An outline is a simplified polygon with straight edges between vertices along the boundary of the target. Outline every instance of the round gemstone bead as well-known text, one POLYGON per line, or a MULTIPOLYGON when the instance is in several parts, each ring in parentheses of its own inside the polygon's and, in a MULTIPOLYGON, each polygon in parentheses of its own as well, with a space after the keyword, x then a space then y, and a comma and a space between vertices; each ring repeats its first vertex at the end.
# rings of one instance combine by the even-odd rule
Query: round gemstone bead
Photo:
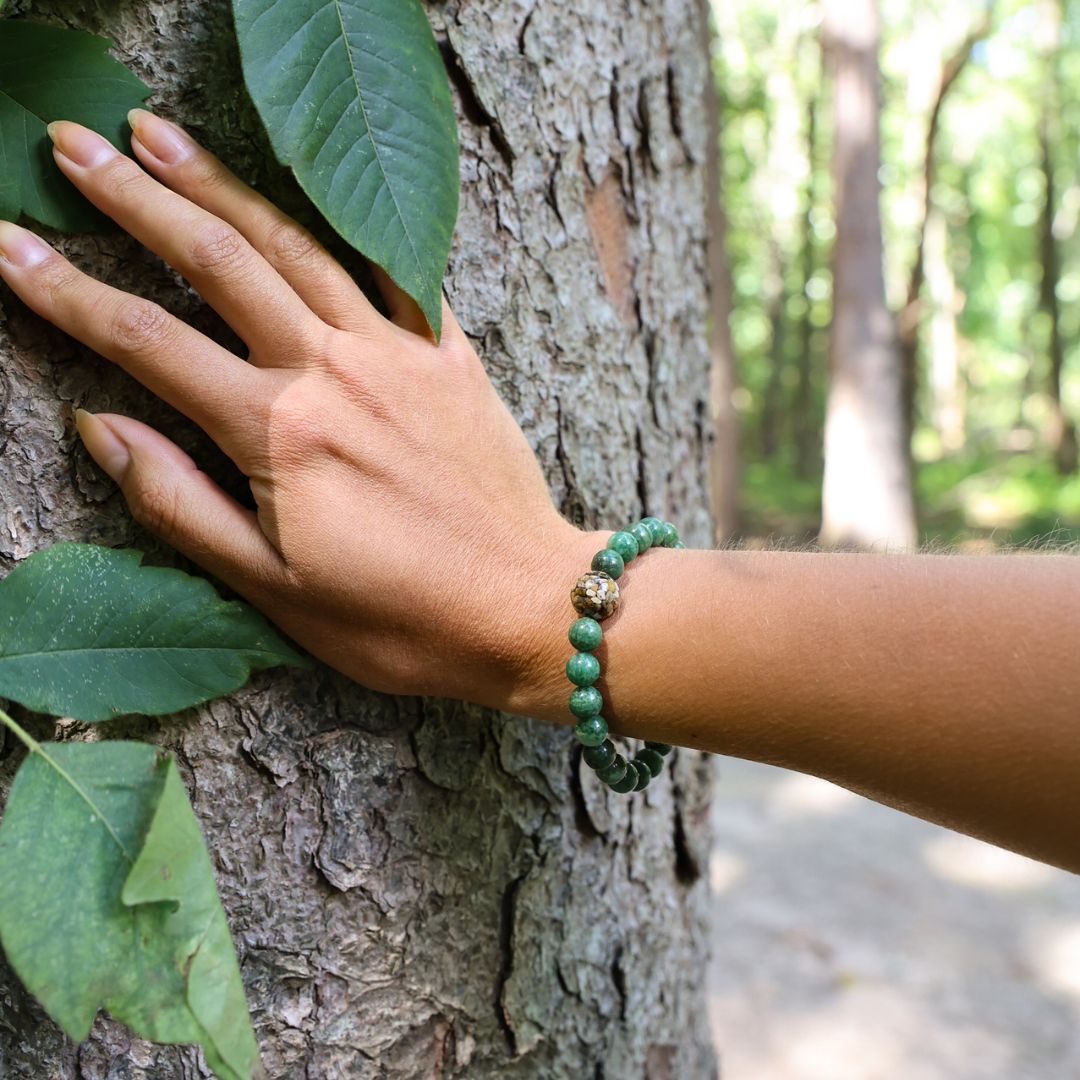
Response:
POLYGON ((612 790, 618 793, 623 794, 635 790, 640 778, 638 768, 631 762, 627 762, 624 776, 618 781, 609 784, 612 790))
POLYGON ((631 533, 626 531, 617 531, 607 541, 607 548, 616 552, 622 557, 624 564, 628 563, 640 553, 637 541, 631 533))
POLYGON ((613 743, 609 740, 605 740, 602 744, 586 748, 583 752, 583 759, 589 767, 599 772, 605 770, 615 761, 617 754, 613 743))
POLYGON ((662 546, 669 548, 673 548, 680 538, 677 528, 673 524, 664 522, 662 526, 662 538, 661 542, 662 546))
POLYGON ((652 534, 648 527, 643 522, 639 522, 629 528, 629 532, 635 539, 638 545, 639 553, 643 553, 653 545, 652 534))
POLYGON ((590 617, 581 617, 571 624, 568 635, 570 643, 577 649, 583 651, 594 651, 600 644, 603 637, 603 632, 599 622, 590 617))
POLYGON ((638 780, 633 790, 638 791, 642 790, 648 786, 652 779, 652 775, 648 768, 643 764, 639 764, 635 763, 635 767, 638 773, 638 780))
POLYGON ((590 718, 600 713, 603 703, 602 694, 594 687, 580 687, 572 692, 569 699, 569 708, 571 713, 580 719, 590 718))
POLYGON ((624 560, 616 551, 606 548, 594 554, 591 565, 592 570, 603 572, 613 579, 618 579, 622 574, 625 568, 624 560))
POLYGON ((579 578, 572 591, 571 598, 574 608, 581 615, 601 620, 609 616, 618 608, 619 598, 619 588, 614 579, 605 572, 592 571, 579 578))
POLYGON ((596 657, 588 652, 579 652, 569 659, 566 666, 566 674, 569 681, 580 687, 589 687, 600 677, 600 664, 596 657))
POLYGON ((575 735, 584 746, 591 747, 599 747, 607 740, 608 730, 606 721, 600 715, 593 715, 581 720, 575 727, 575 735))
POLYGON ((666 756, 671 753, 673 748, 671 745, 660 742, 650 741, 645 741, 645 748, 656 752, 662 756, 666 756))
POLYGON ((664 522, 655 517, 646 517, 642 519, 641 523, 647 527, 650 533, 652 541, 652 547, 661 546, 664 538, 663 530, 664 522))
MULTIPOLYGON (((621 756, 616 753, 613 758, 610 764, 602 769, 598 770, 597 775, 600 780, 609 786, 619 782, 625 777, 627 770, 628 762, 621 756)), ((590 753, 586 749, 585 754, 590 753)))
POLYGON ((640 764, 646 766, 652 777, 658 776, 663 769, 664 759, 657 751, 645 748, 638 751, 635 755, 634 760, 635 764, 640 764))

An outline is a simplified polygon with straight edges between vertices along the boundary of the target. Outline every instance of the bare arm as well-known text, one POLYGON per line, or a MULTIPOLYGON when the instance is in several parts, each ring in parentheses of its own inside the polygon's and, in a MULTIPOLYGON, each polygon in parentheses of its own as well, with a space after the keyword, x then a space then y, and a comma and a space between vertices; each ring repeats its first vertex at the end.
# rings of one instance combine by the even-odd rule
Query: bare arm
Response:
MULTIPOLYGON (((604 672, 605 715, 616 729, 634 735, 767 762, 822 776, 885 803, 1073 870, 1080 870, 1080 558, 1047 555, 983 557, 681 551, 658 549, 633 562, 622 578, 623 604, 607 622, 599 655, 604 672)), ((566 684, 557 677, 570 647, 560 641, 543 663, 555 678, 539 675, 520 703, 523 712, 565 721, 566 684)))
MULTIPOLYGON (((136 165, 77 124, 53 125, 60 169, 100 208, 185 276, 243 339, 251 354, 243 361, 159 308, 88 278, 27 230, 0 223, 0 276, 30 307, 129 372, 205 429, 249 479, 256 512, 236 503, 163 435, 127 416, 80 414, 80 434, 97 463, 119 483, 136 519, 256 604, 314 655, 368 687, 394 693, 452 696, 566 722, 569 589, 609 534, 580 533, 557 514, 531 450, 447 307, 442 343, 433 343, 413 303, 387 280, 381 282, 391 319, 380 314, 316 241, 177 129, 141 112, 134 117, 136 165)), ((826 776, 880 800, 1080 871, 1080 559, 887 557, 656 550, 629 567, 623 610, 607 623, 604 691, 615 730, 787 765, 826 776)))

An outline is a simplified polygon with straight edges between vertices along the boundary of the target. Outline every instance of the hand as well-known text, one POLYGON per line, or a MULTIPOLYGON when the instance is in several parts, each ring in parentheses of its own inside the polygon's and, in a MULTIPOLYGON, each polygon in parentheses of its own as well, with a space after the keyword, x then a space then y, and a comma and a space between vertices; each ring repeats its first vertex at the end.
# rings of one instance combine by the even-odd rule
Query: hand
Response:
POLYGON ((237 504, 162 434, 129 417, 79 412, 78 427, 90 455, 120 484, 135 519, 246 597, 310 652, 366 686, 388 692, 453 696, 508 709, 530 700, 525 687, 567 622, 569 588, 601 541, 569 525, 556 511, 533 453, 444 301, 442 343, 435 345, 417 306, 382 274, 379 282, 392 319, 384 318, 312 236, 237 179, 179 128, 140 109, 131 115, 137 164, 90 130, 65 121, 50 126, 57 165, 88 199, 182 274, 233 328, 251 351, 246 363, 154 304, 93 281, 28 230, 0 222, 0 276, 30 308, 114 362, 206 430, 249 479, 257 513, 237 504))

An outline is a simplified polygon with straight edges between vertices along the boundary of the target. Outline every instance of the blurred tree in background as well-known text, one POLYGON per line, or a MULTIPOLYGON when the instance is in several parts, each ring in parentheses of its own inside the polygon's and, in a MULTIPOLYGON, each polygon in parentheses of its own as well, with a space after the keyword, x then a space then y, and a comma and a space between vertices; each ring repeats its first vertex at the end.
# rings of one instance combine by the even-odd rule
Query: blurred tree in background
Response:
MULTIPOLYGON (((732 401, 740 419, 741 536, 813 538, 821 532, 827 402, 847 367, 864 379, 860 418, 879 438, 893 424, 902 433, 900 455, 909 449, 919 537, 952 543, 1080 542, 1080 491, 1076 436, 1080 397, 1080 0, 839 0, 833 21, 819 0, 714 0, 714 67, 719 97, 723 200, 731 281, 732 401), (880 67, 880 165, 834 183, 845 141, 861 147, 874 132, 846 132, 834 24, 849 38, 858 31, 855 16, 880 22, 880 48, 864 49, 862 73, 880 67), (844 336, 844 306, 869 319, 874 313, 873 236, 883 257, 885 304, 877 361, 844 336), (871 220, 880 185, 881 228, 871 220), (887 419, 872 412, 891 400, 887 419)), ((850 442, 838 454, 841 496, 862 510, 869 533, 897 538, 880 505, 881 487, 897 483, 896 463, 860 471, 850 442)), ((868 534, 845 526, 826 531, 826 539, 866 542, 868 534)))

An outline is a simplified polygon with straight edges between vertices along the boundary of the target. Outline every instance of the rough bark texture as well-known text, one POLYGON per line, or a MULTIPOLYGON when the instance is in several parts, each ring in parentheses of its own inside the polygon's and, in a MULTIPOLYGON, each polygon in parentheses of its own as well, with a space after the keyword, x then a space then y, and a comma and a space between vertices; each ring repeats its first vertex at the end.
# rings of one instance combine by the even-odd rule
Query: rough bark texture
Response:
POLYGON ((880 30, 877 0, 826 0, 824 39, 833 81, 833 174, 836 232, 833 254, 834 315, 830 348, 830 383, 825 424, 822 541, 830 545, 911 547, 916 536, 910 460, 902 402, 900 359, 893 319, 886 305, 880 203, 880 95, 878 57, 880 30))
MULTIPOLYGON (((276 1078, 451 1077, 706 1077, 714 1073, 702 995, 709 764, 699 754, 677 751, 670 775, 633 801, 606 796, 580 768, 568 731, 457 704, 372 695, 326 669, 307 674, 269 673, 232 698, 165 722, 108 724, 108 736, 152 737, 175 751, 208 839, 239 952, 267 1075, 276 1078)), ((449 0, 428 7, 452 72, 462 129, 464 204, 446 288, 453 306, 543 461, 556 499, 573 520, 612 526, 647 510, 678 520, 691 543, 710 544, 706 312, 704 56, 696 1, 449 0)), ((126 412, 154 422, 225 480, 230 470, 201 435, 119 372, 32 316, 6 292, 0 295, 0 571, 55 541, 72 539, 149 548, 157 561, 177 560, 133 525, 114 489, 80 450, 71 425, 75 406, 126 412)), ((295 186, 276 166, 244 93, 226 0, 34 0, 33 16, 109 34, 119 55, 155 88, 157 107, 189 126, 245 177, 307 221, 312 218, 295 186)), ((103 1017, 84 1046, 72 1047, 0 968, 0 1075, 7 1080, 168 1080, 206 1075, 196 1052, 136 1042, 103 1017)), ((80 265, 122 287, 154 298, 207 332, 229 341, 218 319, 158 261, 123 236, 67 238, 62 246, 80 265)), ((8 743, 0 761, 4 790, 21 755, 8 743)), ((35 734, 50 736, 51 723, 30 719, 35 734)), ((61 737, 84 737, 69 723, 61 737)))

